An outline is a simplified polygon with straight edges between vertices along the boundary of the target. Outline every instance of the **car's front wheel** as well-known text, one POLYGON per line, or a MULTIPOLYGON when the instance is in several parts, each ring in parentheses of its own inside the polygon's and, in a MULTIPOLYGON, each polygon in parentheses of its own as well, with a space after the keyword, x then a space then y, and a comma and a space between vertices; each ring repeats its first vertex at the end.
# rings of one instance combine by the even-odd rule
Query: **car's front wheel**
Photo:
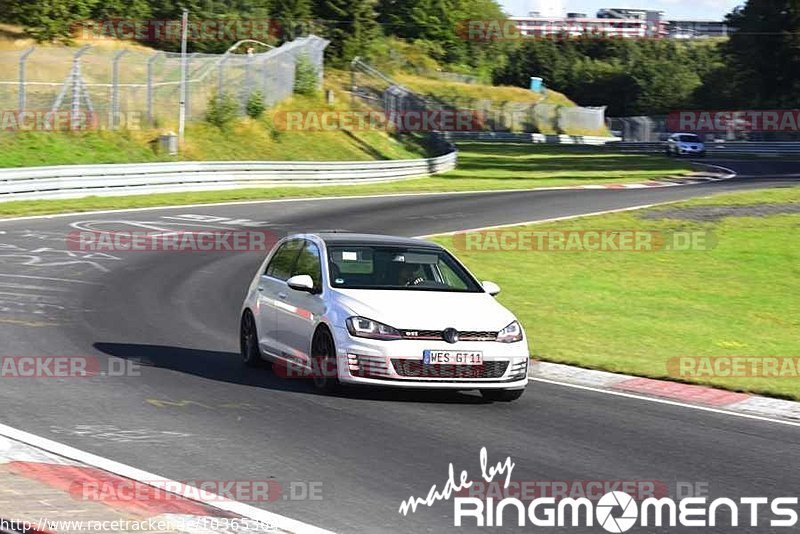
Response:
POLYGON ((258 344, 258 335, 255 320, 251 311, 247 310, 243 315, 241 322, 240 333, 240 351, 242 360, 245 365, 249 367, 259 367, 262 363, 260 351, 258 344))
POLYGON ((488 401, 499 402, 512 402, 518 400, 524 393, 525 389, 482 389, 480 392, 483 398, 488 401))
POLYGON ((314 386, 320 391, 326 393, 332 393, 338 390, 340 386, 338 378, 338 367, 335 346, 332 336, 326 328, 320 327, 314 335, 312 342, 312 369, 314 386))

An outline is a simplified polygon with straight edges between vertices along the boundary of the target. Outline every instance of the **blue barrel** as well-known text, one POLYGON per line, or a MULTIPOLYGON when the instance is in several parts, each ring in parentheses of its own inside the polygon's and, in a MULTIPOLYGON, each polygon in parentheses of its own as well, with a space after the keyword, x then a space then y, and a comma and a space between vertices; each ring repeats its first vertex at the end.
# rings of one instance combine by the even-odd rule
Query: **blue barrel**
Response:
POLYGON ((543 78, 539 77, 530 77, 530 90, 538 93, 541 93, 543 89, 543 78))

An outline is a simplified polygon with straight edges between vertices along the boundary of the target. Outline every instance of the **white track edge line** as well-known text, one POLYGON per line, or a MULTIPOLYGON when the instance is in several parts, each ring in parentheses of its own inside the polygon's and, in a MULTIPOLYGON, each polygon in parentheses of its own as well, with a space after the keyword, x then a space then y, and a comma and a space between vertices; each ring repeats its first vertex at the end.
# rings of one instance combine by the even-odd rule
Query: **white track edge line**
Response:
MULTIPOLYGON (((0 435, 43 450, 52 454, 63 457, 151 486, 179 495, 182 495, 169 489, 178 487, 183 493, 192 489, 186 485, 106 458, 23 431, 11 427, 0 423, 0 435)), ((187 498, 219 510, 233 513, 250 519, 259 521, 296 534, 333 534, 333 532, 239 502, 227 499, 209 492, 201 492, 208 497, 201 499, 187 498)))
POLYGON ((779 424, 796 427, 800 427, 800 422, 778 419, 730 410, 699 405, 677 401, 655 397, 651 397, 624 392, 577 384, 544 378, 534 377, 528 377, 528 381, 534 381, 600 393, 627 398, 691 409, 708 412, 779 424))
POLYGON ((434 237, 455 235, 463 233, 504 228, 519 226, 535 225, 587 217, 597 216, 638 210, 686 201, 685 198, 680 200, 666 201, 657 203, 653 203, 609 210, 605 210, 580 214, 518 222, 460 230, 416 236, 417 239, 426 239, 434 237))
MULTIPOLYGON (((351 195, 343 196, 311 197, 254 200, 250 201, 237 201, 172 205, 88 211, 83 211, 4 218, 0 216, 0 223, 30 220, 59 218, 86 215, 98 215, 131 212, 140 212, 186 208, 249 205, 277 203, 304 202, 339 200, 349 200, 382 198, 445 195, 455 195, 549 191, 589 191, 602 190, 604 185, 615 185, 614 182, 609 184, 593 184, 601 187, 597 189, 588 189, 584 186, 559 186, 536 188, 456 191, 420 192, 351 195)), ((692 183, 685 184, 675 183, 665 183, 664 185, 651 187, 655 189, 665 187, 697 185, 692 183)), ((718 167, 732 173, 732 175, 722 179, 730 178, 736 175, 733 170, 710 164, 701 164, 712 167, 718 167)))
MULTIPOLYGON (((464 230, 437 233, 420 236, 416 236, 417 239, 426 239, 439 236, 448 236, 462 233, 496 229, 527 225, 534 225, 586 217, 640 210, 658 206, 667 205, 686 201, 689 199, 681 199, 620 208, 609 210, 605 210, 581 214, 512 223, 481 227, 464 230)), ((733 170, 723 167, 711 164, 701 164, 707 166, 719 168, 730 172, 730 175, 717 181, 729 179, 737 175, 733 170)))

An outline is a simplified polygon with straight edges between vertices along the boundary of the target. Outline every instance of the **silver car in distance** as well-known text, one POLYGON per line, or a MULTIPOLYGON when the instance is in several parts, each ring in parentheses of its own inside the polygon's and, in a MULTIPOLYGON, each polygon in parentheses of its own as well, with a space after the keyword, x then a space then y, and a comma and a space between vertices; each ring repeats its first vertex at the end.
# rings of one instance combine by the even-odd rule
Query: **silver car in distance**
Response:
POLYGON ((328 392, 343 384, 386 387, 479 390, 485 399, 493 401, 514 401, 522 395, 528 382, 529 351, 525 332, 513 314, 494 299, 501 289, 493 282, 480 282, 450 253, 439 245, 417 239, 346 233, 294 234, 278 242, 261 266, 249 288, 241 312, 240 346, 244 363, 253 367, 269 361, 276 373, 289 377, 311 378, 317 387, 328 392))

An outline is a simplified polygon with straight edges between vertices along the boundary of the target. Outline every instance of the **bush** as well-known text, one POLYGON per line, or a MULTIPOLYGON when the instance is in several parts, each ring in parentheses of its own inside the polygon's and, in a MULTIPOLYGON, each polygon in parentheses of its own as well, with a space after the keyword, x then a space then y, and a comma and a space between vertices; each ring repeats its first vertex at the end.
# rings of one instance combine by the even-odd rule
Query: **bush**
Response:
POLYGON ((257 119, 262 116, 266 108, 264 101, 264 95, 259 91, 255 91, 249 95, 245 109, 247 115, 253 119, 257 119))
POLYGON ((220 94, 215 94, 209 99, 208 106, 206 113, 206 122, 223 129, 228 126, 238 118, 239 106, 235 99, 227 93, 220 94))
POLYGON ((294 91, 298 94, 311 96, 317 94, 319 83, 319 73, 317 69, 306 55, 301 55, 297 58, 294 91))

